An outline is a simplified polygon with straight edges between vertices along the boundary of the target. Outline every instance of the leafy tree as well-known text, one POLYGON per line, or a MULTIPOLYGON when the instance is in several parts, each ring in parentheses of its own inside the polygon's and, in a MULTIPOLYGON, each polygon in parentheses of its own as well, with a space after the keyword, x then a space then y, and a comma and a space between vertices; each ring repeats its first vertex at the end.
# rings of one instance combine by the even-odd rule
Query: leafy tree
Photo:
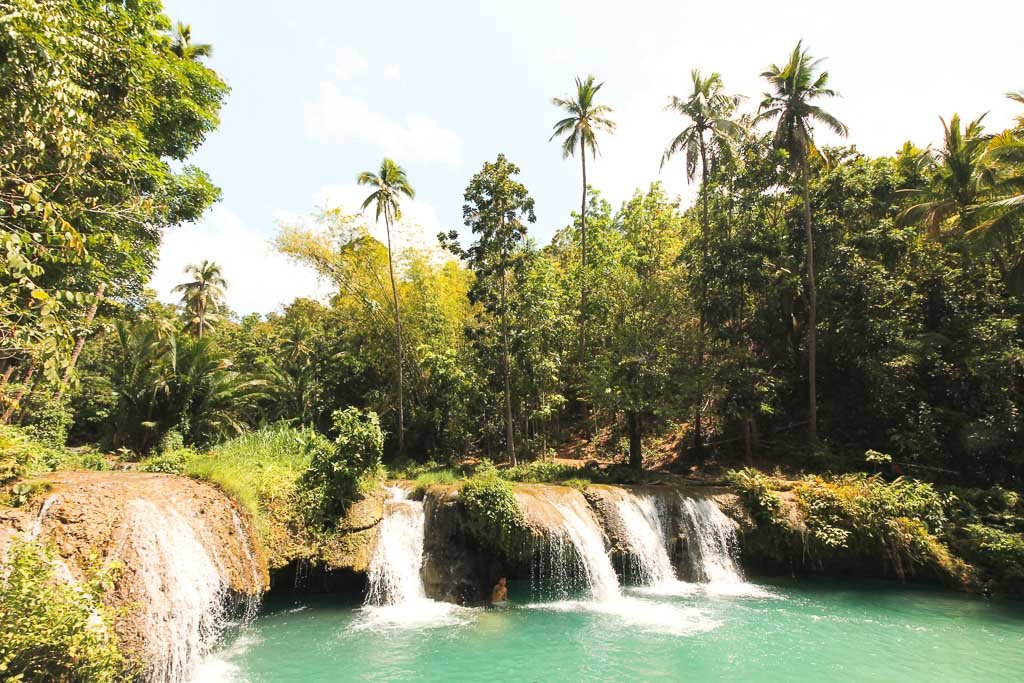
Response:
POLYGON ((222 308, 227 284, 221 273, 219 264, 205 260, 200 265, 187 265, 185 272, 193 276, 192 280, 175 286, 172 291, 182 294, 181 304, 189 318, 188 323, 189 328, 196 337, 201 339, 206 331, 216 323, 222 308))
POLYGON ((378 174, 365 170, 357 176, 358 184, 372 186, 376 188, 363 202, 362 207, 364 211, 371 205, 375 206, 376 218, 378 222, 383 214, 385 220, 387 241, 389 273, 391 284, 396 335, 398 405, 399 454, 405 456, 405 437, 401 315, 394 266, 391 232, 393 221, 401 218, 401 212, 399 203, 402 196, 412 199, 415 193, 407 178, 405 170, 389 158, 383 158, 378 174))
MULTIPOLYGON (((690 124, 672 140, 662 156, 662 167, 676 154, 685 153, 687 180, 692 182, 700 164, 701 184, 702 266, 702 271, 706 266, 710 225, 709 204, 709 181, 713 165, 731 162, 735 155, 735 146, 742 133, 742 127, 730 118, 738 105, 738 97, 726 95, 720 75, 716 72, 705 78, 697 69, 691 72, 692 92, 684 99, 672 95, 668 108, 677 112, 689 120, 690 124)), ((695 403, 694 428, 694 448, 699 461, 703 459, 702 424, 701 410, 703 402, 701 387, 705 352, 704 315, 704 301, 707 297, 707 280, 702 278, 702 299, 697 362, 698 399, 695 403)))
POLYGON ((512 400, 511 318, 512 279, 518 277, 524 267, 526 252, 527 223, 535 222, 534 203, 525 186, 515 179, 520 169, 500 153, 494 162, 485 162, 481 171, 474 175, 465 191, 463 211, 464 223, 476 237, 476 241, 464 251, 459 245, 457 231, 439 235, 439 239, 453 252, 461 256, 467 265, 477 275, 469 294, 472 303, 482 306, 477 319, 499 340, 504 399, 505 447, 509 464, 516 465, 512 400))
POLYGON ((813 60, 799 41, 786 64, 781 66, 773 65, 761 75, 772 85, 772 91, 766 92, 756 119, 776 121, 774 144, 776 148, 786 152, 791 166, 795 171, 802 200, 806 238, 807 305, 808 311, 807 338, 809 410, 808 421, 808 433, 812 441, 817 440, 817 368, 816 364, 817 344, 817 295, 814 267, 815 258, 813 220, 809 191, 810 175, 810 158, 819 154, 814 142, 813 127, 815 123, 821 123, 839 135, 847 135, 847 127, 832 115, 814 103, 817 99, 834 97, 836 92, 828 88, 829 75, 827 71, 817 71, 821 60, 813 60))
POLYGON ((14 377, 30 387, 38 375, 55 384, 72 357, 75 333, 105 285, 107 297, 137 297, 152 268, 162 230, 179 222, 195 220, 220 194, 203 171, 183 163, 218 124, 218 112, 228 89, 216 73, 197 61, 179 59, 170 48, 170 23, 156 2, 126 3, 98 0, 70 3, 55 0, 12 0, 2 8, 0 48, 0 172, 0 358, 5 378, 14 366, 14 377))
POLYGON ((680 255, 683 233, 682 219, 659 185, 655 184, 645 193, 638 192, 621 209, 614 219, 614 238, 607 252, 605 272, 596 297, 601 303, 600 342, 591 374, 595 396, 613 410, 625 412, 629 442, 629 462, 637 470, 643 465, 642 442, 644 422, 659 413, 667 413, 673 386, 677 378, 675 364, 685 343, 682 337, 690 313, 678 293, 683 289, 680 255))
POLYGON ((564 159, 573 156, 579 150, 581 162, 582 180, 581 219, 582 258, 580 304, 579 354, 580 364, 584 363, 586 348, 587 322, 587 241, 586 216, 587 204, 586 154, 588 150, 595 159, 598 152, 597 132, 613 133, 616 124, 607 117, 613 112, 609 106, 595 102, 598 91, 603 87, 603 83, 595 83, 594 75, 588 75, 586 79, 576 78, 576 94, 553 98, 552 103, 568 115, 556 123, 549 141, 562 136, 561 145, 564 159))

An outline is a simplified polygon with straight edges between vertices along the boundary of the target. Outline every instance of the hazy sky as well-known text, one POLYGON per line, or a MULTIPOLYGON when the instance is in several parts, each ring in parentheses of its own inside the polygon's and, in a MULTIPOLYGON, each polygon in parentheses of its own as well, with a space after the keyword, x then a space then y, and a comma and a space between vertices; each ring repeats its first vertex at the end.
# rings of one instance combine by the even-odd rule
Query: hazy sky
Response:
POLYGON ((782 62, 801 37, 817 58, 822 56, 841 97, 825 105, 850 127, 850 142, 871 155, 893 153, 907 138, 925 146, 941 136, 940 114, 973 117, 987 111, 991 129, 1003 128, 1015 109, 1003 93, 1024 88, 1024 58, 1020 28, 1024 23, 1022 0, 842 2, 622 1, 413 2, 165 0, 170 18, 192 24, 194 40, 215 45, 211 64, 232 86, 219 127, 193 159, 223 188, 223 200, 198 224, 168 230, 152 285, 165 300, 186 264, 208 258, 222 263, 229 283, 228 303, 240 313, 272 311, 296 296, 326 291, 309 271, 288 262, 269 247, 277 219, 301 217, 319 205, 340 205, 354 212, 366 190, 353 185, 357 172, 375 168, 386 154, 405 166, 418 195, 402 228, 405 242, 430 243, 438 231, 461 227, 462 190, 481 164, 502 152, 522 169, 522 179, 535 198, 538 220, 532 234, 544 244, 579 205, 579 160, 562 160, 558 146, 547 141, 558 114, 549 99, 570 92, 574 76, 592 73, 605 82, 600 98, 613 108, 618 131, 601 142, 601 156, 588 167, 588 180, 616 205, 653 180, 661 180, 672 192, 688 195, 681 160, 658 172, 664 146, 683 124, 679 116, 662 110, 669 94, 686 94, 691 68, 721 72, 728 91, 747 95, 746 108, 754 109, 765 86, 758 75, 772 62, 782 62))

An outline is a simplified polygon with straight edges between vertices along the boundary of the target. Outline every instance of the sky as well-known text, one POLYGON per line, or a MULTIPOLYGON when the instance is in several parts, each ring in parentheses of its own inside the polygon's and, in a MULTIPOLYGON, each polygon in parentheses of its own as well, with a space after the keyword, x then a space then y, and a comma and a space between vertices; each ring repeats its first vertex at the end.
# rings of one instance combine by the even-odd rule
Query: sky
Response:
MULTIPOLYGON (((535 199, 538 220, 530 231, 541 245, 566 224, 581 200, 579 159, 564 160, 549 133, 559 114, 550 99, 571 92, 574 76, 592 73, 604 84, 599 97, 612 108, 617 132, 600 140, 600 156, 588 165, 588 181, 616 206, 658 179, 673 194, 692 199, 681 159, 658 170, 664 147, 686 123, 664 108, 670 94, 686 95, 692 68, 721 73, 728 92, 746 95, 745 109, 754 110, 766 85, 759 75, 772 63, 784 62, 799 39, 821 58, 840 97, 824 104, 850 128, 850 142, 869 155, 892 154, 909 138, 923 147, 941 139, 941 116, 975 117, 988 111, 987 125, 995 131, 1007 126, 1016 108, 1003 94, 1024 88, 1024 57, 1019 30, 1024 23, 1024 3, 1019 0, 807 2, 561 0, 392 2, 223 0, 165 0, 168 16, 192 25, 194 42, 212 43, 215 51, 208 62, 231 86, 220 126, 190 160, 211 174, 224 196, 198 223, 168 229, 150 286, 168 302, 185 266, 208 258, 221 264, 228 283, 228 304, 240 314, 272 312, 298 296, 323 297, 330 289, 312 271, 276 253, 271 244, 280 222, 300 222, 318 207, 340 207, 355 214, 367 190, 354 184, 358 171, 376 170, 385 155, 404 166, 417 193, 397 231, 399 245, 434 245, 437 232, 461 228, 462 193, 473 173, 501 152, 521 168, 521 178, 535 199)), ((838 141, 822 132, 822 142, 838 141)))

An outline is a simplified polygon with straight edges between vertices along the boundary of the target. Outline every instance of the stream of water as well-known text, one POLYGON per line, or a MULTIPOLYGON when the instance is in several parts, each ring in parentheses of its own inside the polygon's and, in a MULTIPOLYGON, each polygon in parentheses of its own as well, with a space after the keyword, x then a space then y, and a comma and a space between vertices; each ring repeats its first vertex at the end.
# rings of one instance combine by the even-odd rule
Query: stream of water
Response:
POLYGON ((677 579, 668 551, 672 540, 662 499, 629 495, 618 503, 618 513, 632 558, 631 585, 621 586, 606 549, 604 534, 582 497, 548 498, 561 519, 540 551, 545 572, 536 573, 532 582, 510 582, 510 609, 463 608, 427 599, 420 576, 423 542, 423 506, 395 488, 387 507, 369 574, 369 590, 363 606, 342 598, 308 597, 295 601, 270 601, 256 622, 227 639, 220 651, 206 661, 195 681, 449 681, 796 680, 833 681, 1020 680, 1024 675, 1024 606, 1001 604, 930 589, 902 587, 891 583, 792 581, 753 584, 746 581, 738 565, 735 526, 710 500, 681 498, 677 503, 691 584, 677 579), (559 584, 538 591, 538 581, 559 584))
MULTIPOLYGON (((699 592, 653 598, 634 596, 635 604, 654 609, 669 607, 694 616, 680 624, 651 622, 629 625, 628 614, 585 609, 473 609, 461 624, 424 623, 386 631, 363 628, 360 605, 328 598, 271 602, 252 628, 234 639, 210 662, 206 672, 208 681, 559 681, 689 680, 796 681, 972 681, 1021 680, 1024 675, 1024 607, 923 588, 908 588, 885 582, 815 581, 777 582, 765 585, 774 597, 736 597, 699 592)), ((530 594, 529 585, 512 582, 510 592, 514 604, 530 594)))

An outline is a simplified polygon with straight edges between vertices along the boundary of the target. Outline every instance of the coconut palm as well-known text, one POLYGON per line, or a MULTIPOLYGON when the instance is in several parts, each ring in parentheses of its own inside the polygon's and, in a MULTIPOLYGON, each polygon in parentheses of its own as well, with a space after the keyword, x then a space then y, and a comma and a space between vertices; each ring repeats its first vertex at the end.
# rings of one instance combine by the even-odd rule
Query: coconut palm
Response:
MULTIPOLYGON (((713 164, 731 161, 735 155, 735 147, 742 132, 741 126, 730 118, 738 105, 739 97, 726 95, 720 75, 716 72, 705 78, 698 70, 692 70, 692 92, 685 98, 672 96, 666 108, 677 112, 691 122, 669 144, 662 156, 662 167, 674 156, 681 153, 685 155, 687 180, 693 182, 699 167, 701 179, 702 227, 702 271, 706 267, 709 235, 709 210, 708 183, 713 164)), ((698 460, 702 459, 702 412, 703 392, 700 386, 705 352, 704 311, 701 305, 697 371, 698 381, 698 398, 695 409, 694 432, 694 447, 698 460)), ((702 299, 706 302, 706 272, 702 276, 702 299)))
POLYGON ((171 44, 171 51, 180 58, 196 61, 202 58, 212 57, 213 49, 211 44, 195 44, 191 42, 191 26, 178 21, 176 28, 171 44))
POLYGON ((578 148, 580 152, 582 175, 581 228, 581 287, 579 351, 581 365, 584 359, 586 343, 587 273, 587 241, 586 218, 587 199, 586 156, 587 150, 595 159, 598 152, 596 133, 600 131, 611 133, 615 128, 615 123, 606 117, 613 111, 609 106, 595 103, 595 98, 604 83, 595 83, 594 75, 588 75, 586 79, 576 78, 576 93, 563 98, 555 97, 551 102, 569 115, 555 123, 550 141, 562 136, 561 145, 564 159, 574 155, 578 148))
POLYGON ((403 358, 401 318, 394 264, 391 233, 394 221, 401 218, 400 200, 403 195, 410 199, 414 198, 415 192, 408 180, 405 170, 389 158, 383 158, 378 173, 364 171, 357 176, 357 182, 361 185, 368 185, 375 188, 366 198, 361 207, 363 212, 373 204, 377 222, 383 217, 385 222, 388 253, 388 263, 394 308, 393 307, 396 333, 399 445, 399 454, 405 456, 404 419, 403 358))
POLYGON ((202 338, 207 329, 213 326, 218 319, 222 308, 227 284, 221 273, 221 268, 217 263, 205 260, 200 265, 189 264, 184 271, 193 276, 192 280, 175 286, 172 291, 182 294, 181 303, 189 318, 188 325, 191 332, 198 338, 202 338))
POLYGON ((986 155, 991 137, 985 134, 982 123, 984 115, 963 125, 958 114, 954 114, 947 123, 945 119, 941 119, 944 131, 943 146, 940 150, 930 153, 931 180, 926 187, 912 191, 922 196, 920 201, 903 211, 897 218, 900 223, 906 225, 922 223, 930 237, 939 238, 945 226, 954 220, 956 229, 969 230, 973 227, 972 209, 978 202, 986 185, 992 181, 986 161, 986 155))
POLYGON ((790 166, 795 172, 802 200, 806 235, 806 259, 808 302, 808 374, 809 408, 808 431, 812 442, 817 440, 816 361, 816 311, 817 303, 814 265, 813 220, 809 194, 810 157, 820 154, 814 142, 814 124, 821 124, 839 135, 846 136, 848 131, 846 125, 813 102, 820 99, 833 97, 838 94, 828 87, 829 75, 827 71, 819 71, 820 60, 814 60, 799 41, 786 63, 781 66, 773 64, 762 75, 770 83, 771 91, 765 93, 755 121, 775 121, 774 147, 787 151, 790 166))

